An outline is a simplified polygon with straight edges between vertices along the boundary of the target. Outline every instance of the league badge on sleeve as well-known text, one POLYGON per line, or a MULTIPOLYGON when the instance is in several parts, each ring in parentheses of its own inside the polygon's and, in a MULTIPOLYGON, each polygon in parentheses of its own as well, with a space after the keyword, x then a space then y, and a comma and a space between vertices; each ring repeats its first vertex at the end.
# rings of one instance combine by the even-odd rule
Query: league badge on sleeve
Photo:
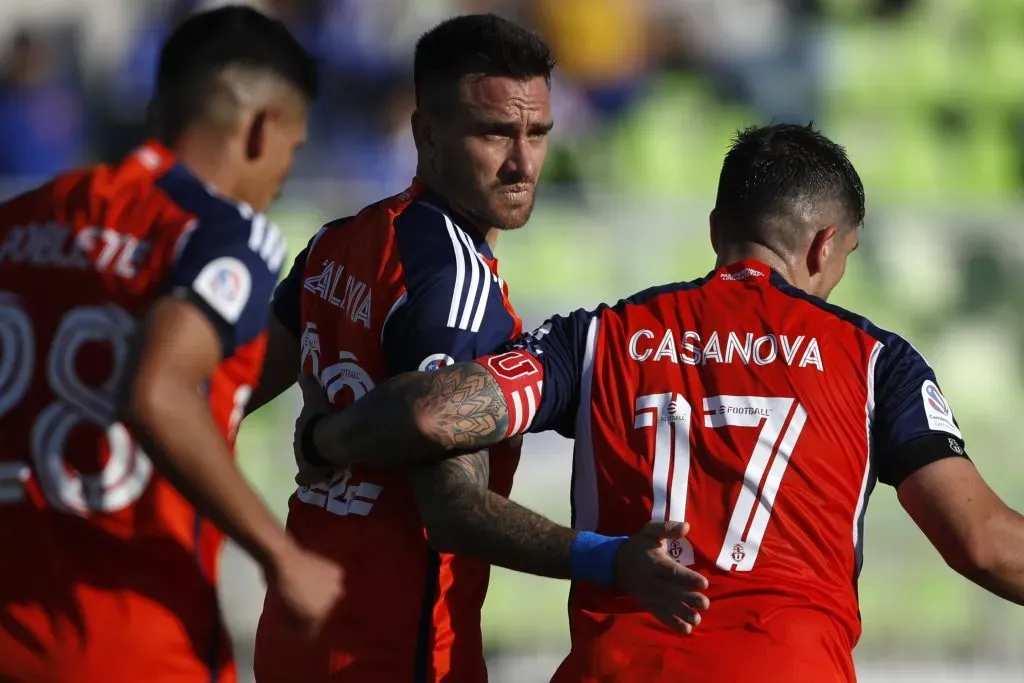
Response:
POLYGON ((230 324, 236 323, 244 310, 251 291, 251 275, 244 263, 234 257, 221 257, 208 262, 193 282, 193 289, 219 314, 230 324))
POLYGON ((927 379, 923 384, 921 390, 925 415, 930 429, 950 434, 962 440, 962 435, 954 420, 950 406, 935 383, 927 379))
POLYGON ((432 372, 455 363, 454 358, 446 354, 440 353, 430 355, 423 360, 418 367, 418 371, 432 372))

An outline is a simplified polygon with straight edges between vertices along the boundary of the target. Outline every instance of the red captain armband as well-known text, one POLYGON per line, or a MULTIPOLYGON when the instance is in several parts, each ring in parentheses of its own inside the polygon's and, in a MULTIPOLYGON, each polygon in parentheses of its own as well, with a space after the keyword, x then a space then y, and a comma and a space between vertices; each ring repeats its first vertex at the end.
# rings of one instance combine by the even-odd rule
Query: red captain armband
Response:
POLYGON ((541 400, 544 374, 543 365, 534 355, 526 351, 516 350, 500 354, 482 357, 476 361, 490 372, 501 388, 505 399, 509 418, 509 426, 504 438, 509 438, 527 431, 536 415, 541 400))

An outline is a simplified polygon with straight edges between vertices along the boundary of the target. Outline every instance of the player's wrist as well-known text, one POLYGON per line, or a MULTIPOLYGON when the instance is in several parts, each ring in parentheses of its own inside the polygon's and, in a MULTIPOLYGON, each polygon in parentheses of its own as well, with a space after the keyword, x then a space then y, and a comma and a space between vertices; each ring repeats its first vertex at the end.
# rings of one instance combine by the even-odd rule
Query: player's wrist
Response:
POLYGON ((620 547, 628 538, 607 536, 586 531, 577 534, 572 543, 570 550, 570 576, 573 580, 586 581, 611 586, 615 584, 615 576, 616 558, 620 547))
POLYGON ((324 445, 323 440, 324 434, 323 421, 329 414, 323 413, 312 416, 305 424, 301 437, 302 456, 309 465, 320 468, 331 467, 332 463, 325 458, 323 454, 324 445))

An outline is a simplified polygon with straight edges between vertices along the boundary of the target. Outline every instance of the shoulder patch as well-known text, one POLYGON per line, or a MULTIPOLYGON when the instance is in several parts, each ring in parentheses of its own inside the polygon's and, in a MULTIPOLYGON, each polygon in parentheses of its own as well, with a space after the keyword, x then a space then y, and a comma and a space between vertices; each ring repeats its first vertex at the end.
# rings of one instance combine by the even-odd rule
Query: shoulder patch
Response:
POLYGON ((948 433, 962 440, 962 435, 954 420, 950 406, 935 383, 929 379, 922 383, 921 393, 924 406, 924 410, 929 428, 933 430, 948 433))
POLYGON ((447 354, 441 353, 437 353, 428 356, 421 362, 417 369, 419 371, 431 372, 450 365, 454 365, 455 361, 453 357, 447 354))
POLYGON ((235 324, 239 319, 248 301, 252 286, 252 278, 248 269, 242 261, 234 257, 224 256, 213 260, 206 264, 193 281, 193 289, 219 314, 230 324, 235 324))

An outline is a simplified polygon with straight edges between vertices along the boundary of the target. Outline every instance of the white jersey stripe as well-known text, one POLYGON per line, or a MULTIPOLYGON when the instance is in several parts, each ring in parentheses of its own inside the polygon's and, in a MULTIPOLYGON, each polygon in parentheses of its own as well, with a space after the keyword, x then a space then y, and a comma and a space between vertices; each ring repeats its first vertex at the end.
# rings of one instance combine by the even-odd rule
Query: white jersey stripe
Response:
POLYGON ((390 308, 382 324, 381 331, 380 341, 383 346, 384 336, 387 324, 392 316, 401 306, 405 304, 408 298, 407 292, 403 292, 401 295, 390 308))
POLYGON ((282 240, 282 236, 278 228, 272 223, 268 221, 266 224, 267 228, 265 237, 262 244, 259 252, 264 261, 269 262, 276 249, 282 240))
POLYGON ((456 234, 457 229, 447 215, 444 215, 445 222, 452 244, 455 253, 456 269, 456 279, 450 307, 449 316, 447 322, 447 326, 453 328, 457 326, 458 317, 462 298, 465 278, 465 256, 458 237, 456 234))
POLYGON ((520 434, 523 419, 522 402, 519 390, 512 392, 513 408, 513 413, 515 416, 515 422, 512 429, 511 434, 520 434))
POLYGON ((483 283, 481 297, 477 304, 476 311, 470 330, 475 333, 479 332, 481 327, 484 316, 487 309, 490 293, 492 274, 483 257, 477 254, 477 258, 483 269, 483 283))
POLYGON ((852 536, 854 548, 858 553, 861 541, 860 530, 865 510, 872 477, 872 434, 874 425, 875 401, 875 374, 877 362, 884 345, 877 341, 869 357, 867 372, 867 397, 865 409, 867 448, 865 466, 861 486, 853 520, 853 527, 852 536))
POLYGON ((594 367, 599 328, 599 318, 595 315, 590 321, 581 371, 580 398, 576 419, 576 438, 574 446, 574 460, 572 485, 573 527, 582 530, 596 530, 599 512, 597 477, 591 423, 592 390, 594 367))
POLYGON ((527 431, 535 418, 537 407, 537 403, 534 392, 534 387, 528 385, 525 390, 527 403, 527 414, 525 423, 522 431, 527 431))
POLYGON ((252 216, 251 222, 250 237, 248 245, 252 251, 259 253, 263 245, 266 235, 267 219, 264 214, 258 213, 252 216))
POLYGON ((469 330, 471 322, 471 318, 479 293, 481 279, 487 280, 487 274, 480 272, 483 266, 476 254, 475 248, 465 231, 457 228, 460 239, 467 251, 469 266, 472 272, 465 305, 458 325, 458 329, 469 330))

